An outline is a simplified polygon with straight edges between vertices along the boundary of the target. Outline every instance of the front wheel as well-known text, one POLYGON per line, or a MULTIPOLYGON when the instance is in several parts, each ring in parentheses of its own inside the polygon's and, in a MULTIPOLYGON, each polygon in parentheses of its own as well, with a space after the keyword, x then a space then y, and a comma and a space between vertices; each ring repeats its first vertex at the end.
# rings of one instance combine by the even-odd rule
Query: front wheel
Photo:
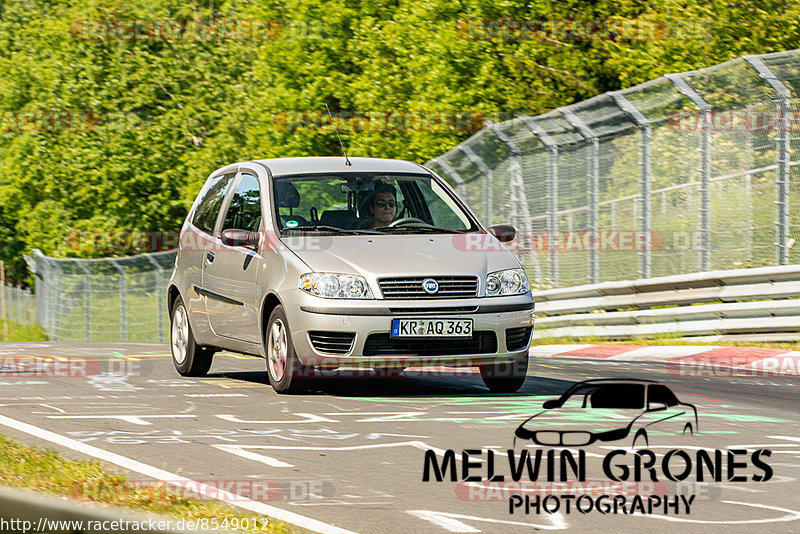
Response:
POLYGON ((176 370, 183 376, 205 376, 212 365, 214 351, 197 345, 194 339, 188 317, 188 313, 181 297, 178 297, 174 304, 171 316, 170 341, 172 357, 176 370))
POLYGON ((479 366, 482 379, 487 388, 493 393, 512 393, 518 391, 522 386, 526 378, 529 359, 529 355, 527 351, 523 357, 511 363, 507 363, 479 366))
POLYGON ((272 312, 269 318, 265 335, 266 351, 266 363, 270 384, 277 393, 296 393, 302 391, 308 384, 308 373, 310 369, 302 365, 296 355, 292 342, 287 319, 282 306, 278 305, 272 312))

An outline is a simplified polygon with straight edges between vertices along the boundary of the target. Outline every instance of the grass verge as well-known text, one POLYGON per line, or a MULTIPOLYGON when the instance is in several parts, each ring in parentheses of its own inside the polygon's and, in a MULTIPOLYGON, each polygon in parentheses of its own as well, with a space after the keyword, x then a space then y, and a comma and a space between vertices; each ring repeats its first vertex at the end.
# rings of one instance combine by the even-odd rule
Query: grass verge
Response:
MULTIPOLYGON (((7 341, 14 342, 46 341, 48 339, 46 334, 38 324, 23 325, 12 321, 8 321, 9 337, 7 341)), ((0 341, 5 341, 5 322, 0 318, 0 341)))
MULTIPOLYGON (((221 525, 225 518, 228 524, 243 524, 241 520, 248 519, 252 523, 255 513, 240 511, 231 506, 219 502, 193 500, 173 492, 162 491, 150 485, 133 484, 125 475, 114 473, 98 462, 65 459, 58 452, 38 447, 29 446, 10 438, 0 435, 0 484, 12 487, 23 488, 87 501, 121 506, 130 510, 188 519, 216 518, 221 525)), ((304 532, 288 525, 270 520, 267 530, 258 531, 278 534, 304 532)))

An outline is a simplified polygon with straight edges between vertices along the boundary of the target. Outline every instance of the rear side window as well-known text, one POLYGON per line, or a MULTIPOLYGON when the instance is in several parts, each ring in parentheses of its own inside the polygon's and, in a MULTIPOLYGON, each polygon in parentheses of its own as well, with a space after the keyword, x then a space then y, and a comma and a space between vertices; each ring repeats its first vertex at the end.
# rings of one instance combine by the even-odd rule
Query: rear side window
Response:
POLYGON ((213 178, 206 190, 196 210, 191 223, 198 228, 208 233, 212 233, 220 207, 234 177, 236 173, 230 173, 213 178))

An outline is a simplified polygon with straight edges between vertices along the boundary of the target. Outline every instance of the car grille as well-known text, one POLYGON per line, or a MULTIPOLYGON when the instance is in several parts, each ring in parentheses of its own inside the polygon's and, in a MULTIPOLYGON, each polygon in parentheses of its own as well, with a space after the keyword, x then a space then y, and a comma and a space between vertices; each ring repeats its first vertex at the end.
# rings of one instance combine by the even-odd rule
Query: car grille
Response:
POLYGON ((378 280, 384 299, 432 299, 476 297, 478 289, 478 278, 474 276, 420 276, 416 277, 383 278, 378 280), (430 294, 425 292, 422 286, 423 281, 429 278, 434 279, 439 285, 438 293, 430 294))
POLYGON ((355 337, 355 333, 347 333, 327 331, 310 331, 309 338, 314 349, 321 353, 334 354, 347 354, 352 348, 355 337))
POLYGON ((363 350, 363 356, 389 356, 393 355, 412 356, 441 356, 469 354, 491 354, 497 352, 497 340, 494 331, 476 331, 472 338, 456 338, 438 339, 434 338, 416 339, 391 338, 388 333, 376 333, 368 336, 363 350))
POLYGON ((506 330, 506 346, 508 351, 516 351, 524 349, 529 344, 532 327, 519 327, 517 328, 511 328, 506 330))

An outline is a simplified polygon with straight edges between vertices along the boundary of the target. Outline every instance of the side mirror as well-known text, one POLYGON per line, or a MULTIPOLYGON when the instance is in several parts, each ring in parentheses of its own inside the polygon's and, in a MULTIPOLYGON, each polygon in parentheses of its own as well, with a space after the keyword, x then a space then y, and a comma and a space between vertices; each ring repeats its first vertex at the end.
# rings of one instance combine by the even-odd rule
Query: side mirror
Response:
POLYGON ((657 402, 653 402, 648 404, 648 411, 656 411, 665 410, 667 409, 667 405, 665 403, 657 402))
POLYGON ((221 236, 222 242, 226 245, 234 247, 239 246, 255 249, 259 243, 259 236, 258 232, 252 232, 247 230, 235 229, 227 229, 222 232, 221 236))
POLYGON ((501 242, 504 243, 509 242, 515 239, 516 235, 516 231, 514 227, 510 225, 496 225, 488 228, 489 233, 491 234, 501 242))
POLYGON ((558 399, 550 399, 552 400, 545 401, 543 404, 543 408, 546 409, 552 409, 560 407, 558 399))

